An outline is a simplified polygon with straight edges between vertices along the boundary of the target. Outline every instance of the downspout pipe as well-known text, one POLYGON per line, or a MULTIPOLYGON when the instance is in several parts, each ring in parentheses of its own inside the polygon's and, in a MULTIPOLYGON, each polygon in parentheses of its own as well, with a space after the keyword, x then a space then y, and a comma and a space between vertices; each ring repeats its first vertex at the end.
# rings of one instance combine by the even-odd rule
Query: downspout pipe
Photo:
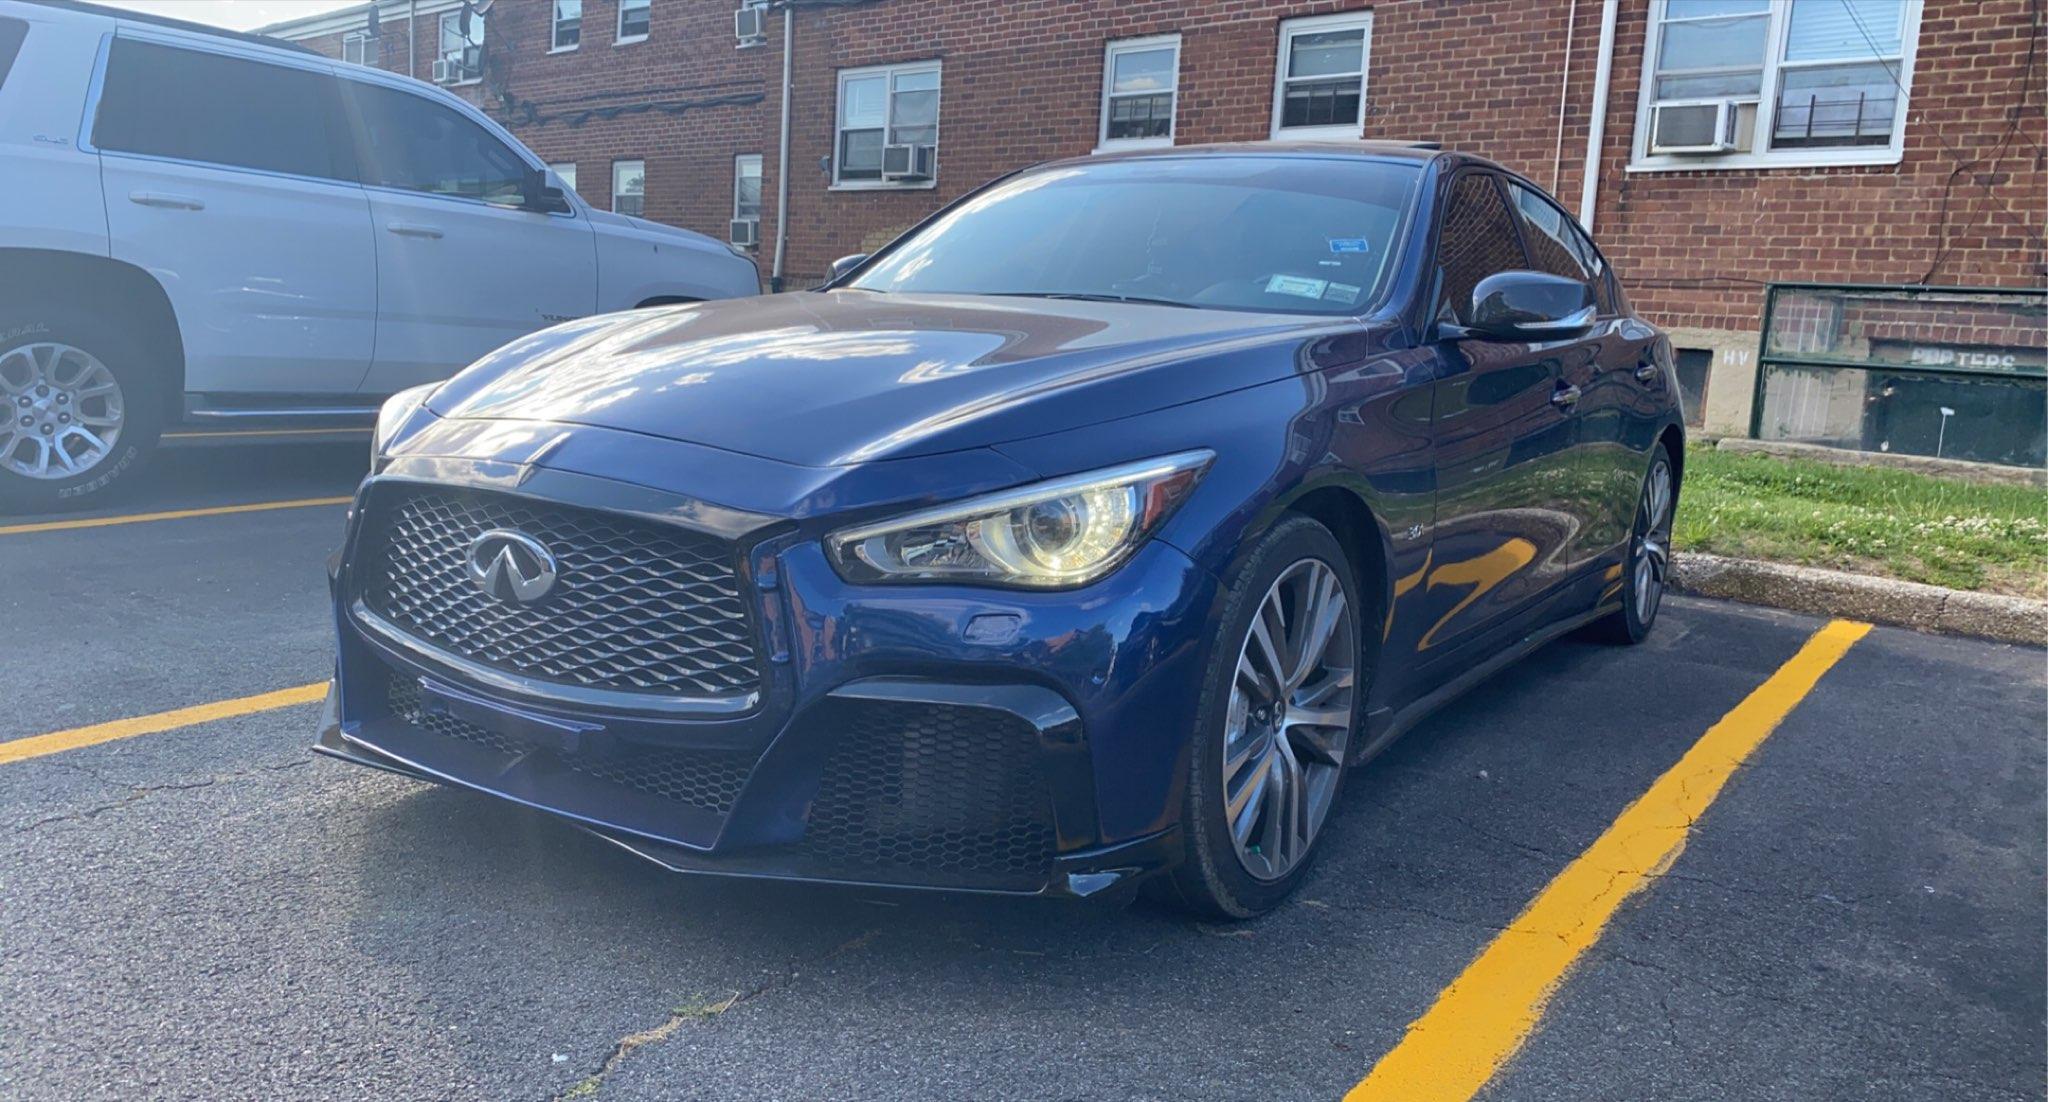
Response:
POLYGON ((1602 16, 1584 170, 1582 174, 1582 194, 1579 211, 1579 223, 1589 234, 1592 230, 1599 183, 1601 149, 1608 110, 1619 0, 1603 0, 1602 16))
POLYGON ((781 5, 783 18, 780 126, 778 146, 776 235, 770 284, 770 291, 778 293, 784 289, 785 260, 789 221, 790 169, 790 154, 793 87, 793 33, 795 5, 786 3, 781 5))

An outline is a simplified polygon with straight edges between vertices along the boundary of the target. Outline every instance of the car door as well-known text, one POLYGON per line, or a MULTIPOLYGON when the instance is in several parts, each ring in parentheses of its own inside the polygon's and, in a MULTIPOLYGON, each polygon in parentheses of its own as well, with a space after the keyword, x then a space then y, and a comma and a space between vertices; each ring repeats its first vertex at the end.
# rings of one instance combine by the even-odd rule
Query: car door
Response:
POLYGON ((369 365, 375 331, 377 272, 367 197, 356 181, 352 150, 332 68, 315 58, 290 62, 134 36, 123 30, 107 46, 90 140, 100 156, 111 256, 151 272, 169 297, 183 340, 187 392, 334 395, 354 393, 369 365))
MULTIPOLYGON (((1562 557, 1577 525, 1568 496, 1573 460, 1574 418, 1562 363, 1570 342, 1529 343, 1453 337, 1433 343, 1439 362, 1434 385, 1432 425, 1436 440, 1436 519, 1430 564, 1421 581, 1429 625, 1416 643, 1427 661, 1452 657, 1564 579, 1562 557)), ((1468 322, 1473 290, 1487 275, 1529 267, 1527 257, 1498 176, 1470 169, 1452 178, 1442 203, 1436 245, 1438 322, 1468 322)))
POLYGON ((1577 421, 1568 505, 1578 524, 1560 559, 1572 570, 1588 567, 1626 541, 1641 477, 1642 445, 1632 444, 1628 428, 1642 385, 1634 371, 1649 353, 1648 337, 1639 323, 1631 324, 1620 315, 1606 277, 1604 262, 1572 218, 1537 188, 1512 178, 1506 182, 1533 269, 1586 283, 1599 311, 1594 327, 1584 337, 1558 350, 1565 383, 1580 392, 1574 408, 1577 421))
POLYGON ((379 273, 376 351, 362 390, 379 395, 446 377, 503 344, 548 325, 594 313, 597 287, 595 242, 589 222, 573 200, 565 214, 522 209, 525 174, 540 167, 476 119, 453 106, 396 85, 349 79, 345 84, 372 218, 379 273))

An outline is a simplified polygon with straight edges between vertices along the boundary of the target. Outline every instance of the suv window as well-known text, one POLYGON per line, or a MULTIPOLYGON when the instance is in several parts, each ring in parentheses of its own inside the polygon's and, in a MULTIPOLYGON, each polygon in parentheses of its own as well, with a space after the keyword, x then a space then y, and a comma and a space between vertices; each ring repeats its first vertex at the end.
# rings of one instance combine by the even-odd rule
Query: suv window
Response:
POLYGON ((1586 282, 1592 288, 1603 313, 1612 311, 1602 259, 1583 232, 1557 205, 1539 192, 1518 182, 1508 180, 1508 186, 1523 220, 1526 243, 1534 269, 1586 282))
POLYGON ((1441 220, 1438 242, 1438 261, 1442 282, 1440 314, 1446 312, 1459 324, 1468 323, 1473 291, 1484 278, 1498 272, 1526 268, 1528 262, 1511 213, 1492 174, 1471 171, 1455 179, 1441 220))
POLYGON ((9 18, 0 18, 0 86, 4 86, 7 76, 18 53, 27 31, 27 24, 24 20, 9 18))
POLYGON ((504 143, 458 111, 403 90, 350 81, 347 90, 361 128, 359 135, 363 182, 368 184, 478 200, 516 207, 523 199, 523 180, 530 167, 504 143))
POLYGON ((353 165, 340 116, 335 78, 324 73, 117 37, 112 44, 92 141, 102 149, 338 180, 353 180, 353 165))

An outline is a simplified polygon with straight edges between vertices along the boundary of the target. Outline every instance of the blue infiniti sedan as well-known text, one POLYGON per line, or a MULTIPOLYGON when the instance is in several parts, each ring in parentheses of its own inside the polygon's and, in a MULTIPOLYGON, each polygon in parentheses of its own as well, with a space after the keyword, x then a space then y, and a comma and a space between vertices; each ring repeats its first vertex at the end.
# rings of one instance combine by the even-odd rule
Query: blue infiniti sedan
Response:
POLYGON ((554 814, 673 870, 1023 894, 1090 896, 1141 883, 1204 914, 1247 918, 1280 903, 1308 872, 1347 774, 1434 707, 1561 633, 1582 628, 1623 643, 1643 639, 1659 612, 1683 457, 1681 408, 1668 340, 1633 313, 1604 256, 1538 186, 1484 159, 1392 143, 1183 147, 1038 165, 966 195, 874 255, 846 258, 818 291, 584 318, 513 342, 446 383, 392 397, 332 575, 340 658, 318 747, 331 756, 493 794, 554 814))

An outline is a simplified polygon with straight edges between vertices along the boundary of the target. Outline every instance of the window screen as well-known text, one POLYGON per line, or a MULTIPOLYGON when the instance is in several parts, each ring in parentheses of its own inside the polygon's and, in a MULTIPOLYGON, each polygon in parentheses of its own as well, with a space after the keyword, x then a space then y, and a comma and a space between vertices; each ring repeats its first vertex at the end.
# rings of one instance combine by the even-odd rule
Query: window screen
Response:
POLYGON ((1437 255, 1443 282, 1442 308, 1460 323, 1468 323, 1473 291, 1484 278, 1498 272, 1525 268, 1528 262, 1516 233, 1515 222, 1492 175, 1467 172, 1454 183, 1442 216, 1437 255))
POLYGON ((102 149, 331 179, 353 179, 354 171, 334 79, 327 74, 116 37, 112 46, 92 140, 102 149))
POLYGON ((516 205, 522 201, 526 163, 480 125, 452 109, 398 89, 350 81, 349 94, 361 124, 362 176, 367 184, 516 205))

